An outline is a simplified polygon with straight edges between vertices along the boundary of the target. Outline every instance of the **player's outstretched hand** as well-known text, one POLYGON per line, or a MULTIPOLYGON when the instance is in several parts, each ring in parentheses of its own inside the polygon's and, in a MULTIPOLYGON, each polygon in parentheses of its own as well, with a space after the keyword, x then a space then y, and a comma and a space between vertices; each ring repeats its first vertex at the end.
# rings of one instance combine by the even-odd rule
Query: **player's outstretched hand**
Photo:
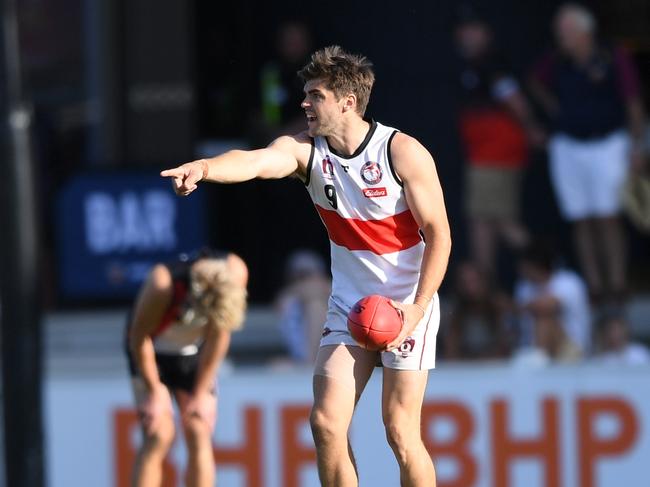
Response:
POLYGON ((402 318, 402 326, 399 335, 391 342, 386 346, 386 350, 390 351, 399 347, 407 337, 411 335, 419 322, 423 317, 424 313, 420 307, 413 304, 408 304, 390 300, 391 305, 397 309, 402 318))
POLYGON ((194 161, 182 165, 172 169, 163 170, 160 174, 163 177, 168 177, 172 179, 172 183, 175 193, 181 196, 187 196, 197 188, 197 183, 203 179, 205 166, 201 161, 194 161))

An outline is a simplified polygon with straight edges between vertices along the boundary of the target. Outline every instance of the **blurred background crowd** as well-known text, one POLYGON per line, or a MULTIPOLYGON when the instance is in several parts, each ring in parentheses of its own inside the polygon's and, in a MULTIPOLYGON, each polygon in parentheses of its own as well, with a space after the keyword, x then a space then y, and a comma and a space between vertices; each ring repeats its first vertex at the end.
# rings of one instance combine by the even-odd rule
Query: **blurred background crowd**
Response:
POLYGON ((152 23, 144 3, 69 0, 27 1, 19 3, 18 13, 26 84, 33 104, 43 263, 42 295, 47 312, 53 316, 82 310, 86 315, 85 330, 105 310, 126 309, 148 268, 155 262, 205 245, 239 253, 249 263, 251 312, 245 329, 233 345, 233 360, 240 363, 311 364, 325 315, 329 284, 327 237, 303 187, 295 181, 251 182, 234 186, 203 185, 199 194, 181 202, 156 175, 161 168, 231 149, 265 145, 278 135, 303 131, 302 88, 295 74, 315 48, 334 43, 366 55, 375 63, 378 81, 367 112, 376 120, 394 125, 423 141, 435 156, 446 197, 455 244, 443 289, 443 315, 439 343, 441 361, 500 359, 535 362, 594 360, 611 363, 649 363, 650 321, 650 257, 648 189, 642 189, 648 169, 648 87, 650 83, 650 37, 645 20, 650 17, 648 2, 594 0, 581 5, 549 1, 423 2, 392 11, 358 2, 345 7, 349 16, 317 4, 290 2, 175 2, 159 8, 152 23))

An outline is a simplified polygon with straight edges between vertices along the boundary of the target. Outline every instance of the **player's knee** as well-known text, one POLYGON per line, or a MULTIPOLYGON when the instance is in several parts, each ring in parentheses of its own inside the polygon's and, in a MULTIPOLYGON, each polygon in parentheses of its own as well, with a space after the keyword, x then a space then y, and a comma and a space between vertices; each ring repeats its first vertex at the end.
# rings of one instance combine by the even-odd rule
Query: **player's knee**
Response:
POLYGON ((386 423, 385 428, 386 438, 391 447, 395 448, 405 443, 403 429, 398 424, 394 423, 386 423))
POLYGON ((313 408, 310 417, 310 425, 315 442, 318 444, 325 442, 331 441, 341 435, 346 435, 345 427, 331 415, 319 408, 313 408))
POLYGON ((393 451, 399 463, 405 463, 409 451, 413 446, 413 442, 419 438, 419 430, 414 435, 414 426, 405 418, 401 418, 397 415, 384 416, 384 423, 387 440, 393 451))
POLYGON ((173 420, 168 421, 161 421, 156 429, 145 435, 145 448, 153 453, 164 455, 169 451, 174 440, 175 433, 174 429, 173 420))
POLYGON ((196 452, 205 445, 211 445, 211 430, 208 424, 199 418, 192 418, 183 422, 183 426, 185 434, 187 448, 192 452, 196 452))

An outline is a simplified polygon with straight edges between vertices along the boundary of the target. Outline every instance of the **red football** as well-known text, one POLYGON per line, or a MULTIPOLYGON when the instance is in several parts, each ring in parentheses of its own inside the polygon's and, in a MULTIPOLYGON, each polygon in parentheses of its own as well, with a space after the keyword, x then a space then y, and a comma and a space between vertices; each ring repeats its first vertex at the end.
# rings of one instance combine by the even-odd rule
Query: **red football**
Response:
POLYGON ((378 295, 370 295, 359 300, 352 308, 348 314, 347 325, 351 335, 362 347, 374 351, 382 349, 400 334, 402 323, 402 319, 399 313, 390 303, 388 298, 378 295))

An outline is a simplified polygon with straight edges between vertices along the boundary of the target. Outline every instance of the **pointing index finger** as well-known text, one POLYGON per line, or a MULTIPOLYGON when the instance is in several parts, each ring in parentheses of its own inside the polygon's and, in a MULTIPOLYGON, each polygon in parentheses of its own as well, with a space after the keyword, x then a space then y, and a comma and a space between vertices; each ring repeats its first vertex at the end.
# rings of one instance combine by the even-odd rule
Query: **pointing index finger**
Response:
POLYGON ((182 168, 178 167, 177 168, 167 169, 160 172, 160 176, 165 177, 181 177, 184 175, 184 171, 182 168))

